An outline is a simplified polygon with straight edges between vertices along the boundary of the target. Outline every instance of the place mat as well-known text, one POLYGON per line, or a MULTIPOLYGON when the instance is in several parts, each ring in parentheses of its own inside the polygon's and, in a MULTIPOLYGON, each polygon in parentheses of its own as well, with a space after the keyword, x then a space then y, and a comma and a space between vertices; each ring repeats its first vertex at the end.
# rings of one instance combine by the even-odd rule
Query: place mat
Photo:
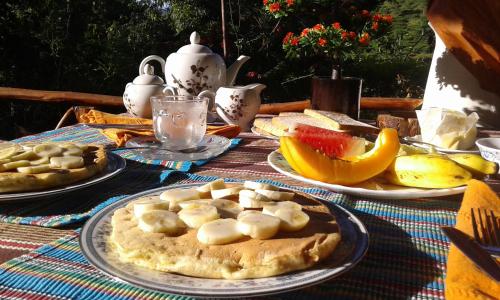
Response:
MULTIPOLYGON (((408 298, 425 299, 444 299, 444 284, 446 261, 449 243, 440 230, 440 226, 454 226, 458 202, 444 199, 416 200, 372 201, 368 199, 357 199, 316 188, 295 187, 265 179, 265 182, 306 192, 345 207, 355 214, 365 225, 370 235, 370 246, 366 256, 355 268, 335 279, 312 287, 284 294, 272 296, 273 299, 289 298, 302 299, 348 298, 353 299, 404 299, 408 298)), ((188 299, 185 297, 159 293, 132 286, 104 275, 90 265, 81 254, 78 243, 78 233, 76 232, 50 244, 0 265, 0 298, 11 296, 17 299, 30 299, 36 296, 51 298, 81 299, 188 299)), ((169 177, 168 182, 184 183, 207 182, 218 178, 177 172, 169 177)))
MULTIPOLYGON (((77 125, 65 127, 58 129, 20 138, 12 141, 17 142, 36 142, 51 141, 58 142, 62 141, 77 142, 87 144, 92 143, 105 145, 107 149, 112 149, 116 147, 115 143, 101 133, 102 126, 95 126, 84 124, 77 124, 77 125)), ((185 172, 189 171, 193 166, 201 166, 214 158, 204 160, 192 161, 178 161, 156 160, 150 160, 138 155, 136 151, 132 150, 119 150, 114 152, 129 160, 132 160, 140 163, 152 165, 158 165, 185 172)), ((238 138, 230 139, 231 143, 229 149, 234 149, 242 140, 238 138)))

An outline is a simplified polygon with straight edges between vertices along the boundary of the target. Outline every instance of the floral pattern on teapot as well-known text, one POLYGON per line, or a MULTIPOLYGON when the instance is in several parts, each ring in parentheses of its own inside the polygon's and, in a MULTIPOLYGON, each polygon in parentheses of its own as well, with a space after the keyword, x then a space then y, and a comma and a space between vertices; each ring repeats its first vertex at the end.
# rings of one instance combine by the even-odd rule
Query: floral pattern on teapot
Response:
POLYGON ((197 61, 196 65, 190 65, 191 74, 195 76, 186 80, 185 83, 182 83, 181 79, 175 77, 174 74, 170 74, 173 80, 174 86, 176 86, 180 89, 191 95, 196 96, 201 92, 205 90, 212 90, 212 85, 208 82, 209 76, 205 73, 210 70, 208 65, 200 66, 200 61, 197 61))

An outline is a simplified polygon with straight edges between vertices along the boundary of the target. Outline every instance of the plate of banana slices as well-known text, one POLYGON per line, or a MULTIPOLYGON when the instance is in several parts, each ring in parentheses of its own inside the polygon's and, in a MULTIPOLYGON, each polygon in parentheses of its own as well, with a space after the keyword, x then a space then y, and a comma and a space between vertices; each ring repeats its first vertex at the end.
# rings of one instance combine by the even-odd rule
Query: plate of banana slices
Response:
POLYGON ((299 174, 291 167, 282 154, 277 151, 273 151, 268 156, 268 164, 277 171, 296 180, 331 190, 337 192, 351 195, 376 199, 413 199, 427 197, 435 197, 461 194, 466 190, 466 185, 450 188, 417 188, 401 186, 388 183, 383 177, 375 177, 358 184, 352 186, 348 186, 328 183, 306 178, 299 174))
POLYGON ((249 181, 242 183, 226 183, 221 179, 204 184, 174 185, 150 190, 127 197, 103 209, 87 221, 81 230, 80 243, 83 254, 90 263, 109 276, 142 287, 163 292, 196 297, 233 298, 269 295, 307 287, 336 277, 352 268, 362 259, 368 248, 369 238, 365 227, 357 217, 343 208, 303 193, 295 192, 264 183, 249 181))
POLYGON ((9 143, 0 145, 0 202, 36 199, 57 194, 65 193, 96 184, 113 177, 125 169, 126 163, 124 159, 118 155, 106 151, 102 145, 91 145, 68 142, 25 142, 23 143, 9 143))

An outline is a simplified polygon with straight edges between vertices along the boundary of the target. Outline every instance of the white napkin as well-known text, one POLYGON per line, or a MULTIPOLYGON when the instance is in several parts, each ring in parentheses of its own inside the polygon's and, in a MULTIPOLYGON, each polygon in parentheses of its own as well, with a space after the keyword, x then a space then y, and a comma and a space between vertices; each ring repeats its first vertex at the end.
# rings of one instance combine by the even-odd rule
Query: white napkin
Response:
POLYGON ((463 150, 471 148, 474 144, 477 134, 477 130, 476 126, 479 116, 474 112, 467 116, 465 113, 442 108, 428 108, 426 109, 416 111, 418 120, 420 126, 422 139, 423 142, 430 143, 442 148, 463 150))

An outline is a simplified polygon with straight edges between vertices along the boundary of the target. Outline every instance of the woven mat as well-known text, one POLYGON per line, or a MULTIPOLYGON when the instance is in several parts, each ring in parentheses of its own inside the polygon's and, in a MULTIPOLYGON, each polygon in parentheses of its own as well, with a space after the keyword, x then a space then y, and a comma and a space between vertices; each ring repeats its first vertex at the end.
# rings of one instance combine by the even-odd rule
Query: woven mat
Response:
MULTIPOLYGON (((331 298, 354 299, 444 299, 444 289, 443 282, 449 243, 438 227, 454 225, 458 202, 445 200, 379 201, 364 199, 357 199, 320 189, 289 186, 265 179, 266 182, 303 191, 331 202, 344 206, 354 213, 366 226, 370 235, 370 245, 367 255, 353 270, 333 280, 313 287, 275 296, 272 298, 320 299, 331 298)), ((78 243, 78 232, 44 246, 30 253, 9 261, 0 266, 0 298, 16 297, 29 300, 36 295, 50 299, 172 299, 187 299, 183 297, 157 293, 132 286, 105 276, 88 264, 82 255, 78 243)), ((217 177, 177 173, 169 178, 167 182, 185 183, 208 182, 217 177)), ((227 179, 234 182, 239 180, 227 179)))
MULTIPOLYGON (((197 166, 202 166, 211 160, 187 161, 177 161, 147 160, 128 149, 115 152, 128 160, 126 170, 113 178, 92 186, 59 195, 49 196, 30 201, 16 201, 0 204, 0 222, 18 224, 32 225, 48 227, 58 227, 83 222, 102 208, 128 195, 159 186, 175 171, 186 172, 197 166)), ((18 142, 37 141, 66 141, 103 144, 112 148, 114 143, 101 134, 97 129, 84 125, 77 125, 43 133, 38 135, 28 136, 14 141, 18 142)), ((230 149, 234 149, 242 139, 231 139, 230 149)))

